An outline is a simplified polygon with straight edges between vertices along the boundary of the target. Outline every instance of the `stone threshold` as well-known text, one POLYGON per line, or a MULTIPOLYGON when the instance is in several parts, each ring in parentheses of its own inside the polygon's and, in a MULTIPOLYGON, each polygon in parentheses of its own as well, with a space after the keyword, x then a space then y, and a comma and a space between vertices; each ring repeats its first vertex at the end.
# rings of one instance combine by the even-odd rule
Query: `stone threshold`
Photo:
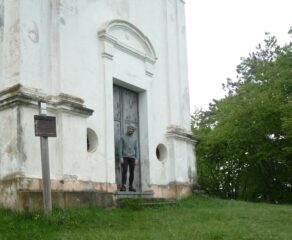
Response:
POLYGON ((154 197, 154 193, 151 191, 137 192, 121 191, 117 191, 115 194, 115 195, 117 199, 128 198, 152 198, 154 197))

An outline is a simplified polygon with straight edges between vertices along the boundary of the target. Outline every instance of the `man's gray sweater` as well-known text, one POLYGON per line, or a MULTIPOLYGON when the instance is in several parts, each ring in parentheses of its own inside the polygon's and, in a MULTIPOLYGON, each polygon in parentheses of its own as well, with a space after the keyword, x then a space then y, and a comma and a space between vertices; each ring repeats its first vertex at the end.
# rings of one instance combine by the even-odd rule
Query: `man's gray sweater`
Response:
POLYGON ((136 137, 133 135, 125 134, 127 135, 122 136, 120 140, 119 141, 118 150, 119 158, 127 157, 131 158, 138 159, 139 153, 138 145, 138 141, 136 137))

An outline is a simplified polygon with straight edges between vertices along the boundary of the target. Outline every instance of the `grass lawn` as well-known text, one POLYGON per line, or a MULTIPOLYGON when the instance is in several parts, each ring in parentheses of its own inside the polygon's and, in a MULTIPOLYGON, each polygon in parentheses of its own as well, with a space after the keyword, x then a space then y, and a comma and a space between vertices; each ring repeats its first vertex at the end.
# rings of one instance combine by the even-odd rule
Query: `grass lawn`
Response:
POLYGON ((0 240, 13 239, 13 240, 62 239, 108 239, 112 240, 119 239, 133 239, 137 240, 142 239, 196 239, 213 240, 228 239, 232 240, 243 239, 254 239, 258 240, 281 239, 292 240, 292 205, 275 205, 259 203, 250 203, 238 201, 230 201, 211 198, 191 197, 183 200, 174 206, 167 206, 156 208, 144 208, 139 210, 127 209, 110 209, 94 208, 59 210, 55 210, 52 216, 46 217, 36 213, 32 214, 22 214, 0 209, 0 240))

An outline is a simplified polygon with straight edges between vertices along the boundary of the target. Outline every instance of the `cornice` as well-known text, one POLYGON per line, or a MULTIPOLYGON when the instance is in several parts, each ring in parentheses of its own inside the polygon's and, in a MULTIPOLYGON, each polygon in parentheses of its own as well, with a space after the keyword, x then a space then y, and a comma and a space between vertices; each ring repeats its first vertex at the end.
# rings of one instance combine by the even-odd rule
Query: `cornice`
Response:
POLYGON ((85 107, 84 102, 81 98, 70 95, 69 94, 61 93, 57 95, 50 95, 46 94, 39 89, 25 87, 19 84, 18 84, 8 88, 0 91, 0 111, 9 108, 16 106, 22 105, 31 106, 38 106, 38 102, 41 101, 46 102, 49 110, 56 111, 61 111, 65 112, 78 114, 87 117, 93 115, 93 110, 85 107))
POLYGON ((175 125, 171 125, 167 127, 166 136, 168 138, 175 138, 179 140, 185 141, 193 143, 197 143, 198 141, 192 134, 192 132, 175 125))

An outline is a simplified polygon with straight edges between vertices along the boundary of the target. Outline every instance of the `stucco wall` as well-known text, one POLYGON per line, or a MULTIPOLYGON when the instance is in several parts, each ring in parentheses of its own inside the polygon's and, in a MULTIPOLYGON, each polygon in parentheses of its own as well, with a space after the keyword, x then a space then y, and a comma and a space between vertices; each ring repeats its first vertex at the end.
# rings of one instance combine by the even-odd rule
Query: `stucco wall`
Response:
MULTIPOLYGON (((17 0, 5 1, 0 2, 0 14, 3 27, 0 19, 0 80, 0 91, 18 83, 33 92, 34 99, 27 104, 17 108, 19 112, 19 123, 13 118, 9 124, 20 125, 22 132, 22 149, 25 160, 20 169, 27 178, 41 178, 39 140, 34 134, 33 115, 37 113, 37 101, 41 99, 52 99, 62 93, 69 94, 74 103, 73 96, 83 99, 84 103, 78 103, 81 109, 85 107, 94 110, 93 115, 79 113, 60 107, 55 107, 53 99, 49 105, 49 114, 57 117, 57 138, 49 139, 50 145, 51 178, 72 181, 88 181, 115 184, 115 172, 114 137, 112 86, 115 84, 126 87, 139 93, 140 131, 142 182, 142 190, 149 190, 151 185, 164 186, 173 183, 191 184, 196 181, 195 172, 194 142, 190 136, 189 97, 187 71, 184 8, 183 0, 141 0, 137 1, 127 0, 73 0, 45 1, 31 0, 23 1, 17 0), (92 128, 98 136, 98 145, 95 152, 86 152, 86 128, 92 128), (159 144, 166 146, 166 153, 163 159, 157 160, 156 149, 159 144), (115 24, 115 19, 122 20, 115 24)), ((18 115, 15 109, 0 110, 1 126, 8 123, 10 114, 18 115)), ((3 130, 12 140, 16 133, 14 127, 11 131, 1 127, 0 142, 7 144, 6 140, 2 135, 3 130)), ((4 163, 8 158, 2 154, 0 169, 1 176, 12 171, 4 163)), ((16 157, 14 161, 18 167, 22 159, 16 157)), ((1 144, 1 154, 4 148, 1 144)))
POLYGON ((22 168, 22 164, 19 160, 20 156, 19 150, 21 151, 23 150, 20 138, 18 131, 20 131, 17 126, 18 126, 18 117, 19 111, 17 107, 1 111, 0 120, 1 121, 0 128, 1 137, 0 138, 0 156, 1 154, 0 163, 0 179, 14 175, 21 174, 22 168))

